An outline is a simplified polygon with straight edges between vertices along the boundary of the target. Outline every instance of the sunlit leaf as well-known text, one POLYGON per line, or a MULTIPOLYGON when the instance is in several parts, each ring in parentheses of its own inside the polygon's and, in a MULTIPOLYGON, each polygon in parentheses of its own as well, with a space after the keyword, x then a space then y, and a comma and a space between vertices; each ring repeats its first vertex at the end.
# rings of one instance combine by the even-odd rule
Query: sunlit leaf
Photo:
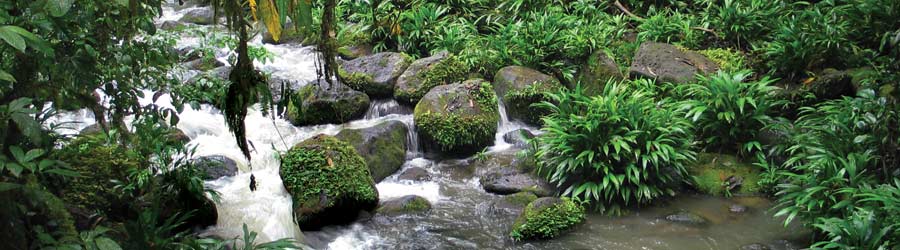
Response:
POLYGON ((54 17, 60 17, 64 15, 69 11, 73 4, 75 0, 48 0, 45 7, 48 12, 54 17))
POLYGON ((0 27, 0 38, 8 44, 17 50, 24 53, 26 46, 25 39, 20 35, 13 30, 18 29, 22 29, 16 26, 10 26, 8 25, 0 27))
POLYGON ((282 31, 282 27, 279 21, 279 14, 275 4, 273 0, 260 0, 259 3, 259 15, 272 37, 274 41, 279 42, 282 31))
POLYGON ((4 81, 15 82, 16 82, 15 78, 12 75, 5 71, 1 70, 0 71, 0 80, 4 81))

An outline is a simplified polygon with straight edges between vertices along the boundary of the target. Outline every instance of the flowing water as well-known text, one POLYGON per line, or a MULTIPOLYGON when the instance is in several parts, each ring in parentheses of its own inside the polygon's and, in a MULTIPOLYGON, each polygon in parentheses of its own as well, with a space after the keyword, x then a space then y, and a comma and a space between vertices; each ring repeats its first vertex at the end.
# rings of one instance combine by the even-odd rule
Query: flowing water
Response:
MULTIPOLYGON (((191 139, 189 146, 196 146, 196 157, 208 155, 223 155, 238 161, 239 171, 237 175, 206 182, 208 186, 220 193, 217 224, 203 233, 229 239, 240 236, 242 224, 259 233, 258 243, 283 238, 296 238, 317 249, 735 249, 744 244, 780 242, 802 238, 806 234, 795 226, 786 228, 770 214, 771 203, 766 199, 749 197, 728 199, 698 195, 681 195, 620 217, 589 214, 586 222, 561 237, 546 241, 518 243, 511 241, 507 235, 517 212, 498 205, 504 198, 482 191, 478 177, 484 170, 476 167, 476 159, 429 160, 420 150, 410 107, 405 107, 392 100, 373 100, 363 119, 344 124, 296 127, 283 119, 266 117, 257 109, 251 110, 246 119, 247 137, 253 144, 252 160, 248 162, 241 155, 220 111, 207 105, 197 109, 185 108, 178 125, 191 139), (409 127, 407 159, 399 173, 408 168, 421 167, 430 172, 432 180, 420 182, 398 180, 396 173, 376 185, 382 200, 409 195, 419 195, 430 201, 434 207, 427 213, 388 217, 377 215, 343 226, 330 226, 318 231, 301 232, 292 219, 291 200, 280 179, 278 153, 307 138, 320 134, 335 134, 342 130, 370 127, 389 120, 401 121, 409 127), (670 223, 662 219, 665 215, 682 210, 691 211, 710 219, 710 226, 692 227, 670 223), (748 206, 750 211, 740 214, 730 213, 727 207, 733 203, 748 206), (248 189, 250 174, 257 178, 259 185, 255 193, 248 189)), ((274 61, 256 66, 275 77, 294 80, 302 84, 315 80, 315 54, 312 48, 289 45, 263 45, 276 56, 274 61)), ((512 157, 516 149, 502 138, 505 133, 519 129, 537 132, 536 128, 509 120, 502 102, 498 107, 501 114, 494 146, 487 148, 488 157, 512 157)), ((54 122, 68 122, 68 128, 59 129, 61 133, 73 134, 94 122, 93 115, 86 111, 59 114, 54 122)), ((177 10, 168 6, 158 21, 179 19, 187 9, 177 10)), ((169 97, 164 95, 154 102, 147 94, 141 103, 171 106, 169 97)), ((191 46, 199 42, 197 38, 183 37, 177 46, 191 46)))

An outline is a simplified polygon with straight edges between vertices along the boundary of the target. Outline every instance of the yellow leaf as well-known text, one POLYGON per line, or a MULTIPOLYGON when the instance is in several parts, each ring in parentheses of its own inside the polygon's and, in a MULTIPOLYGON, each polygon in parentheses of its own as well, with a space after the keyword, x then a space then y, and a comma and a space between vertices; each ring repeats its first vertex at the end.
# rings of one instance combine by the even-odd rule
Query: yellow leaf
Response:
POLYGON ((260 0, 259 5, 261 17, 266 26, 274 41, 279 41, 282 32, 282 28, 279 19, 279 14, 275 4, 272 0, 260 0))
POLYGON ((810 77, 806 79, 801 83, 804 85, 810 85, 815 79, 815 77, 810 77))
POLYGON ((251 9, 251 13, 253 17, 254 21, 257 21, 257 5, 256 0, 249 0, 249 4, 251 9))

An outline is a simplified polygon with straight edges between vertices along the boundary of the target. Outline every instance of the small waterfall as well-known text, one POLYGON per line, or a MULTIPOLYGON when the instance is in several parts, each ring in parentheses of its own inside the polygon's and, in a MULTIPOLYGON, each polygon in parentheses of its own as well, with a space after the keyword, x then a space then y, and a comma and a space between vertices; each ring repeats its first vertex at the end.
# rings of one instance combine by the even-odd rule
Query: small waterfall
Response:
POLYGON ((423 157, 423 153, 421 149, 419 138, 416 129, 415 121, 411 115, 408 119, 402 119, 402 122, 404 122, 408 129, 407 134, 407 160, 419 158, 423 157))
POLYGON ((522 128, 522 126, 518 126, 510 121, 504 104, 500 98, 498 98, 498 111, 500 118, 498 121, 497 132, 495 135, 495 141, 493 146, 488 151, 501 151, 513 146, 504 140, 503 136, 507 133, 522 128))
POLYGON ((402 115, 412 114, 412 110, 408 107, 399 104, 396 100, 392 99, 380 99, 378 100, 373 100, 365 114, 363 119, 374 119, 382 117, 393 114, 397 114, 402 115))

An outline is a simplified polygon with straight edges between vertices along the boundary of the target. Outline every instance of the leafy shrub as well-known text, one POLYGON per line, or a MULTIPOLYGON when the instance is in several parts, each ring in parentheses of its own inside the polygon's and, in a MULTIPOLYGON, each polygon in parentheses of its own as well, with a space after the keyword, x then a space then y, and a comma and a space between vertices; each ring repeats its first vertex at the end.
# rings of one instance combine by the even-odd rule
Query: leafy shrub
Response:
POLYGON ((651 92, 621 83, 607 82, 602 94, 595 96, 586 96, 581 88, 548 94, 550 101, 539 104, 553 112, 543 118, 545 134, 537 138, 536 158, 540 159, 539 172, 552 182, 565 189, 564 195, 591 202, 601 210, 616 212, 621 206, 631 203, 644 204, 664 195, 673 195, 675 191, 671 187, 679 183, 685 172, 684 164, 696 158, 692 147, 692 126, 681 111, 672 106, 668 99, 656 101, 651 92))
POLYGON ((651 41, 671 43, 689 48, 698 48, 705 35, 701 31, 694 28, 695 26, 699 26, 699 21, 696 20, 694 16, 671 11, 665 9, 661 11, 652 12, 652 15, 641 21, 641 23, 637 28, 638 32, 638 39, 642 41, 651 41))
POLYGON ((698 82, 680 86, 678 91, 684 94, 685 101, 680 105, 687 111, 686 115, 699 124, 699 134, 709 148, 724 148, 737 149, 748 152, 754 149, 761 149, 759 143, 755 140, 757 132, 772 120, 768 114, 774 106, 780 103, 771 94, 777 88, 771 85, 774 81, 767 77, 751 82, 745 82, 752 73, 746 70, 731 73, 720 71, 714 76, 698 76, 698 82))
POLYGON ((812 245, 812 249, 873 249, 883 250, 892 249, 890 246, 890 233, 898 225, 887 225, 879 218, 873 212, 862 209, 858 209, 846 219, 836 218, 819 218, 818 223, 814 224, 815 228, 825 233, 830 240, 817 242, 812 245))
POLYGON ((724 39, 742 48, 748 45, 748 38, 763 36, 768 33, 771 21, 777 18, 783 7, 778 1, 756 0, 726 0, 721 4, 713 5, 710 9, 709 17, 712 27, 721 34, 724 39))

